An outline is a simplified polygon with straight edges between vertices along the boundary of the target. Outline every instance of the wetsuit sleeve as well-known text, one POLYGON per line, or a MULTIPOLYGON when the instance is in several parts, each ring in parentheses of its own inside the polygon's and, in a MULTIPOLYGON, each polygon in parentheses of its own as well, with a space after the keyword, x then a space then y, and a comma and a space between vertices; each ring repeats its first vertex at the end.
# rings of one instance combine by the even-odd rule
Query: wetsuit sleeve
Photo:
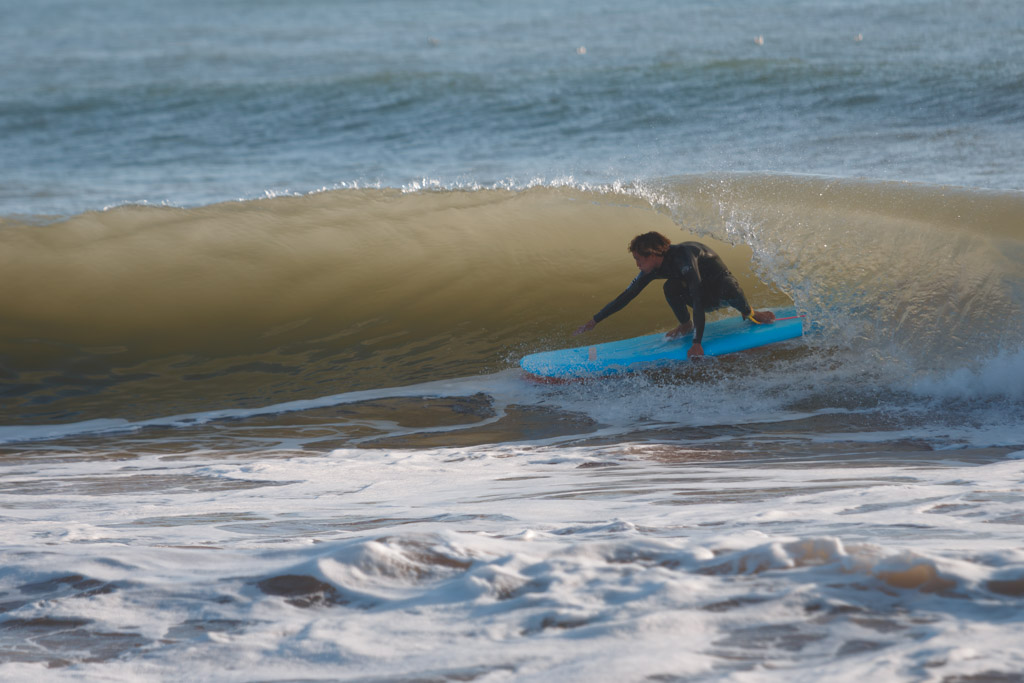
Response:
POLYGON ((622 293, 593 316, 594 322, 599 322, 622 309, 629 303, 654 279, 653 274, 645 274, 641 272, 622 293))

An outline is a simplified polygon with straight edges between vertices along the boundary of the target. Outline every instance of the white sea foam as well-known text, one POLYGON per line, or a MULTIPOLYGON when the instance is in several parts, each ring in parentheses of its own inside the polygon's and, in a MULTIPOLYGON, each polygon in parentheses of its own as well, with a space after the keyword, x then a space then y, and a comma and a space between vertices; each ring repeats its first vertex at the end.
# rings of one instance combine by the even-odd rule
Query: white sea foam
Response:
POLYGON ((994 398, 1006 398, 1018 401, 1024 399, 1024 348, 1013 351, 1002 351, 973 367, 959 368, 950 373, 923 379, 916 384, 915 389, 922 394, 947 398, 981 399, 994 398))
POLYGON ((483 678, 489 680, 638 680, 658 675, 770 680, 912 678, 922 667, 945 676, 1018 671, 1024 662, 1015 646, 1024 630, 1014 618, 1024 596, 1024 556, 1017 539, 1024 491, 1024 463, 1015 459, 968 467, 935 461, 859 467, 717 460, 713 451, 682 453, 669 445, 624 445, 582 448, 517 446, 396 451, 340 450, 327 455, 275 452, 244 458, 202 452, 132 458, 121 463, 33 461, 9 468, 4 478, 0 587, 4 594, 5 651, 18 654, 0 668, 6 680, 26 680, 45 673, 60 644, 80 639, 85 660, 61 670, 61 678, 251 680, 254 671, 272 678, 483 678))

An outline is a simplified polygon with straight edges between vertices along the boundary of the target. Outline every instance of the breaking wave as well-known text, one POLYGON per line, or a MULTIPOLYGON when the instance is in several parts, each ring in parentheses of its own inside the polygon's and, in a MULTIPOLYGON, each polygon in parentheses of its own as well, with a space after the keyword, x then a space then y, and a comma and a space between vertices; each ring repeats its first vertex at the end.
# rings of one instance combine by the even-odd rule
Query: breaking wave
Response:
MULTIPOLYGON (((1024 265, 1024 195, 906 184, 805 177, 744 175, 679 177, 610 187, 549 186, 481 189, 348 189, 189 208, 123 206, 49 222, 13 217, 0 221, 0 369, 20 418, 46 422, 83 414, 82 403, 180 401, 177 410, 216 405, 285 400, 493 372, 508 368, 525 352, 573 343, 569 332, 624 288, 634 274, 624 246, 635 233, 657 229, 676 240, 701 239, 719 249, 756 307, 794 304, 818 322, 820 346, 854 349, 865 362, 894 368, 927 389, 929 373, 959 371, 966 381, 987 376, 982 364, 1000 354, 1019 359, 1024 331, 1024 265)), ((621 338, 672 324, 660 295, 648 294, 596 330, 592 339, 621 338)))

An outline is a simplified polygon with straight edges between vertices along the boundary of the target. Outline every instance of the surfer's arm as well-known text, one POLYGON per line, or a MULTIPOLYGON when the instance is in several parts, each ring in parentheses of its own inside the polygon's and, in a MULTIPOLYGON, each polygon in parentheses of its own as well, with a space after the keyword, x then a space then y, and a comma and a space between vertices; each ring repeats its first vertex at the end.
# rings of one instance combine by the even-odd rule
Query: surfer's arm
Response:
POLYGON ((593 316, 592 320, 581 327, 579 331, 587 331, 606 318, 622 309, 629 303, 654 279, 652 274, 646 274, 641 272, 622 293, 593 316), (589 325, 592 321, 593 325, 589 325))
MULTIPOLYGON (((701 343, 705 326, 705 313, 703 299, 702 282, 698 266, 697 254, 688 249, 689 265, 690 267, 684 276, 690 293, 694 327, 694 336, 693 347, 699 350, 699 354, 703 354, 701 343)), ((691 355, 698 355, 692 348, 691 355)))

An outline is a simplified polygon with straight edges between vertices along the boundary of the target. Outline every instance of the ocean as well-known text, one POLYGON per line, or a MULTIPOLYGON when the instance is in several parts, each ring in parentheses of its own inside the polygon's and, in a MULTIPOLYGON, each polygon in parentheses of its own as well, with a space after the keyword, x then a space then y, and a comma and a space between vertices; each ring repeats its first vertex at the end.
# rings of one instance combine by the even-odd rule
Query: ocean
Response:
POLYGON ((11 681, 934 681, 946 683, 1024 682, 1024 6, 1015 0, 666 0, 487 3, 479 1, 41 0, 0 3, 0 680, 11 681), (518 368, 524 354, 669 330, 676 322, 655 287, 582 338, 572 334, 637 274, 626 244, 649 229, 715 247, 758 309, 794 306, 808 318, 804 337, 757 350, 619 377, 557 384, 536 382, 518 368))

